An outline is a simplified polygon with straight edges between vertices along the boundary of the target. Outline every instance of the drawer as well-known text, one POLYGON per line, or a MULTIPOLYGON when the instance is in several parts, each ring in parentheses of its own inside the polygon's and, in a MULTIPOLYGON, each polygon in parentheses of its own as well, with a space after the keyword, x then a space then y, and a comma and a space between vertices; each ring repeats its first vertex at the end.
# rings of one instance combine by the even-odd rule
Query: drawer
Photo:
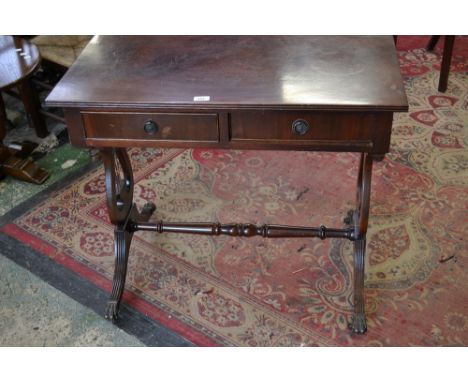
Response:
POLYGON ((110 113, 100 112, 84 112, 82 115, 86 138, 93 141, 102 140, 165 141, 171 142, 176 141, 199 142, 219 142, 218 118, 217 114, 199 113, 149 113, 127 112, 114 112, 110 113))
POLYGON ((391 129, 391 114, 349 112, 281 111, 250 111, 248 112, 232 112, 230 119, 230 141, 242 143, 277 144, 295 146, 306 146, 324 148, 332 150, 334 147, 342 149, 350 146, 369 151, 388 151, 391 129))

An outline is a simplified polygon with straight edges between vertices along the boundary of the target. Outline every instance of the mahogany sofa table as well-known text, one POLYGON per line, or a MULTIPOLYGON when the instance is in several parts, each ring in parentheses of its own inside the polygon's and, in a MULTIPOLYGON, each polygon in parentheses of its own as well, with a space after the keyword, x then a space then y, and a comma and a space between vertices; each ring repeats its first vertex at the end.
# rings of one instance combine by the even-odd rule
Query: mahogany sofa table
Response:
POLYGON ((408 107, 392 37, 381 36, 360 37, 350 36, 175 36, 96 36, 48 97, 46 104, 64 108, 71 142, 79 147, 98 147, 101 151, 105 168, 107 204, 110 220, 115 226, 115 267, 112 292, 108 303, 106 317, 116 320, 124 287, 129 249, 133 233, 138 230, 236 236, 345 238, 354 242, 354 313, 350 328, 357 333, 364 333, 366 329, 364 306, 364 260, 369 209, 372 164, 374 160, 381 160, 389 150, 393 113, 407 111, 408 107), (132 201, 134 185, 131 166, 126 148, 135 146, 144 147, 304 150, 360 152, 361 158, 357 183, 357 207, 348 215, 342 228, 240 224, 147 222, 155 208, 154 204, 146 204, 140 213, 132 201))

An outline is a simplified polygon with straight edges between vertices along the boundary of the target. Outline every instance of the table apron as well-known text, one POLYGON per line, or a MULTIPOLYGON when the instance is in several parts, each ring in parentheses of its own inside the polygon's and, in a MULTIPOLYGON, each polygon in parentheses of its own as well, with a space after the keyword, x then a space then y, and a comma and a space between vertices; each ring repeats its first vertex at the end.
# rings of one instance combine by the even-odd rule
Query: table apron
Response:
POLYGON ((68 126, 71 144, 81 147, 149 147, 172 148, 203 148, 277 150, 297 150, 367 152, 380 157, 389 151, 393 112, 356 112, 291 110, 238 110, 228 111, 206 110, 200 111, 188 110, 150 110, 146 111, 118 110, 92 110, 66 109, 65 114, 68 126), (299 120, 302 130, 294 129, 299 120))

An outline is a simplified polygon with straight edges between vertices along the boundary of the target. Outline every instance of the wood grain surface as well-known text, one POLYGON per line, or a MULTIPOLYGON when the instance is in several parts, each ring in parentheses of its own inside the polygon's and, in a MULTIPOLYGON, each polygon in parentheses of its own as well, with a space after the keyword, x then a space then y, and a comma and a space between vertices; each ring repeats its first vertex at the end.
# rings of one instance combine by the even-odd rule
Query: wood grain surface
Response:
POLYGON ((49 105, 67 107, 115 107, 146 108, 150 107, 227 108, 280 108, 401 111, 407 110, 407 102, 397 60, 393 39, 389 36, 147 36, 95 36, 47 100, 49 105))

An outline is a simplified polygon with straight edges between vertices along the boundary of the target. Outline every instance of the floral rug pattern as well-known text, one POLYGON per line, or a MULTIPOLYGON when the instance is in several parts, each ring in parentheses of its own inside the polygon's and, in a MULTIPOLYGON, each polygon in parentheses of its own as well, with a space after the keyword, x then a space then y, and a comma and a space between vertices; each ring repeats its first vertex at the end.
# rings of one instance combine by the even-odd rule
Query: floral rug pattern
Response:
MULTIPOLYGON (((410 105, 409 113, 395 114, 391 150, 384 160, 374 165, 366 262, 366 305, 369 331, 365 336, 352 335, 346 327, 352 312, 352 243, 345 240, 234 238, 137 232, 132 243, 124 302, 201 345, 270 346, 328 346, 338 345, 429 346, 468 346, 468 307, 466 303, 468 244, 466 238, 468 231, 468 117, 467 38, 459 37, 455 43, 460 46, 455 52, 446 94, 437 93, 439 50, 429 53, 419 46, 408 47, 398 52, 410 105)), ((340 227, 347 210, 353 206, 358 156, 350 153, 196 150, 162 150, 130 150, 136 183, 136 203, 141 207, 146 200, 156 202, 157 210, 151 220, 245 222, 340 227)), ((105 203, 103 170, 96 168, 13 222, 0 229, 25 242, 109 291, 113 268, 113 229, 108 220, 105 203)))

